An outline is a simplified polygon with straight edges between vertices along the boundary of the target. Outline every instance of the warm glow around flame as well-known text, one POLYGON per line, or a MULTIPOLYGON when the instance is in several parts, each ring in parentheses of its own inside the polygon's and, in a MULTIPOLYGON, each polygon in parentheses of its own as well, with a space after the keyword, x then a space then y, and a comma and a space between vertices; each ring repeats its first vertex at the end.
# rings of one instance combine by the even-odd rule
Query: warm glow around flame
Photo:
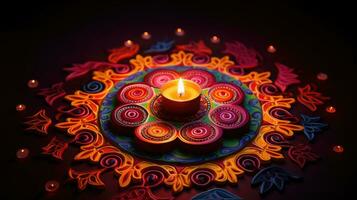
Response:
POLYGON ((181 96, 185 93, 185 91, 184 84, 182 78, 179 78, 178 82, 178 86, 177 91, 180 97, 181 96))

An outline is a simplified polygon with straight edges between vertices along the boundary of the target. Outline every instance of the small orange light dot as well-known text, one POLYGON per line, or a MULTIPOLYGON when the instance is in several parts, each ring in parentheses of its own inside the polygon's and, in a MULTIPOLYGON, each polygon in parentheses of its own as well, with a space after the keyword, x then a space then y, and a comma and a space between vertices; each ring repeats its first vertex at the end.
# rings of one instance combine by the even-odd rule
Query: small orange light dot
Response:
POLYGON ((332 106, 328 106, 327 108, 326 106, 326 112, 331 113, 335 113, 336 112, 336 108, 332 106))
POLYGON ((267 52, 271 53, 275 53, 276 52, 276 48, 272 45, 269 45, 267 48, 267 52))
POLYGON ((45 190, 48 192, 56 192, 54 191, 58 190, 59 186, 59 182, 54 180, 49 180, 51 181, 47 181, 45 185, 45 190))
POLYGON ((322 80, 323 81, 328 79, 328 75, 325 73, 321 73, 323 72, 317 74, 317 78, 318 80, 322 80))
POLYGON ((181 28, 177 28, 176 31, 176 35, 179 36, 183 36, 185 33, 183 29, 181 28))
POLYGON ((19 159, 23 159, 27 158, 29 154, 29 150, 25 148, 21 148, 23 149, 19 149, 16 153, 16 157, 19 159))
POLYGON ((344 151, 344 150, 343 146, 339 145, 337 145, 333 147, 333 151, 337 153, 343 153, 344 151))
POLYGON ((131 47, 133 44, 134 43, 130 40, 126 40, 128 41, 125 41, 124 45, 127 47, 131 47))
POLYGON ((219 43, 220 42, 220 38, 217 36, 215 35, 211 37, 211 42, 215 44, 219 43))
POLYGON ((142 39, 143 39, 147 40, 151 38, 151 34, 147 33, 149 32, 144 32, 142 35, 142 39))
POLYGON ((27 84, 29 88, 34 88, 38 87, 39 84, 37 80, 31 79, 33 80, 29 80, 27 84))
POLYGON ((20 112, 21 111, 25 110, 26 108, 27 107, 23 104, 19 104, 16 106, 16 110, 20 112))

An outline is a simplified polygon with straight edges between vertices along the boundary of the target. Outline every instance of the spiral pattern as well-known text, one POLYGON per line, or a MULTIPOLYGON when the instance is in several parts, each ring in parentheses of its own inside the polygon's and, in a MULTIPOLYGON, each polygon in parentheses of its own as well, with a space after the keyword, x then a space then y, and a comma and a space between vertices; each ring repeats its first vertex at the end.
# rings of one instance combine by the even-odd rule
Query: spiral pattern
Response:
POLYGON ((127 74, 133 70, 133 67, 129 65, 120 65, 119 67, 115 67, 114 70, 115 73, 120 74, 127 74))
POLYGON ((191 181, 194 185, 199 186, 201 187, 206 186, 210 183, 215 179, 215 173, 210 170, 206 169, 198 169, 192 172, 190 177, 191 181))
POLYGON ((144 77, 144 81, 149 85, 156 88, 160 88, 162 85, 171 80, 173 80, 179 78, 179 75, 176 71, 163 69, 158 69, 160 70, 156 70, 149 73, 144 77))
POLYGON ((194 69, 190 70, 188 70, 182 73, 182 78, 190 80, 195 82, 201 86, 201 88, 205 88, 209 87, 216 82, 215 77, 215 76, 209 72, 204 70, 194 69))
POLYGON ((120 89, 118 92, 117 96, 119 101, 125 104, 130 103, 140 103, 145 102, 152 98, 154 95, 153 89, 149 86, 145 84, 141 83, 137 83, 133 84, 127 85, 120 89))
POLYGON ((155 187, 159 185, 163 182, 165 177, 163 172, 159 168, 155 168, 155 167, 144 172, 142 176, 143 184, 145 186, 151 187, 155 187))
POLYGON ((105 168, 113 168, 118 166, 122 163, 122 159, 119 155, 115 154, 109 154, 104 156, 103 156, 100 161, 100 165, 105 168))
POLYGON ((57 110, 61 113, 63 113, 71 116, 72 117, 80 117, 84 118, 90 115, 91 112, 87 106, 71 107, 69 108, 65 106, 60 106, 57 110))
POLYGON ((273 84, 269 83, 265 83, 267 84, 262 84, 259 88, 260 92, 264 93, 265 94, 274 96, 279 94, 279 90, 277 86, 273 84))
POLYGON ((82 90, 87 93, 98 93, 102 91, 105 87, 105 85, 101 82, 97 81, 93 80, 95 81, 92 81, 86 84, 82 87, 82 90))
POLYGON ((200 122, 193 122, 191 123, 186 124, 180 129, 179 133, 179 137, 181 141, 188 144, 197 145, 202 145, 214 143, 222 137, 222 130, 219 128, 206 123, 200 122))
POLYGON ((75 137, 74 140, 76 144, 85 145, 89 144, 94 142, 95 138, 94 133, 88 130, 82 130, 78 132, 75 137))
POLYGON ((217 126, 226 129, 235 129, 243 127, 249 120, 249 114, 243 107, 234 105, 222 105, 212 110, 209 115, 211 121, 217 126))
POLYGON ((250 172, 254 172, 256 170, 260 168, 260 163, 261 165, 259 158, 253 155, 243 155, 239 157, 238 157, 237 161, 237 165, 245 171, 250 172))
POLYGON ((287 141, 284 137, 284 136, 277 132, 270 132, 264 135, 264 140, 270 144, 274 145, 285 146, 290 146, 289 141, 287 141))
POLYGON ((210 62, 210 57, 207 55, 202 54, 200 55, 194 55, 192 58, 192 62, 196 64, 205 64, 210 62))
POLYGON ((166 122, 151 122, 142 125, 138 127, 135 131, 135 135, 138 139, 147 143, 156 144, 161 144, 170 142, 176 139, 177 137, 177 131, 175 127, 170 124, 166 122))
POLYGON ((294 123, 298 122, 299 120, 298 118, 285 109, 280 107, 276 107, 271 109, 270 108, 269 114, 273 117, 277 119, 285 120, 289 120, 294 123))
POLYGON ((209 95, 215 102, 223 104, 239 104, 243 101, 244 97, 244 93, 243 93, 242 89, 232 84, 228 83, 220 83, 213 85, 209 91, 209 95))
POLYGON ((228 66, 227 69, 228 72, 233 75, 243 75, 244 73, 244 72, 243 68, 236 65, 230 65, 232 66, 228 66))
POLYGON ((162 55, 157 55, 153 56, 153 59, 154 63, 159 64, 164 64, 169 62, 170 61, 170 57, 169 56, 165 54, 160 54, 162 55))
POLYGON ((129 105, 123 105, 116 108, 112 113, 112 122, 117 125, 119 126, 128 127, 136 127, 144 123, 146 120, 148 116, 146 109, 140 106, 132 104, 127 104, 129 105))

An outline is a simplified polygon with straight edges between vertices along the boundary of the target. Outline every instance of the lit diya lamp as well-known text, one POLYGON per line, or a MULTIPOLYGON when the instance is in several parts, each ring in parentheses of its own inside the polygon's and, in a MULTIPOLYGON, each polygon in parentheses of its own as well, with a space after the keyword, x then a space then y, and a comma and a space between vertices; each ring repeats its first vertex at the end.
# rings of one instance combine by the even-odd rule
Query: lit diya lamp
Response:
POLYGON ((198 110, 199 112, 201 95, 201 90, 200 86, 196 83, 192 81, 180 78, 178 79, 169 81, 161 87, 162 103, 161 105, 164 112, 181 116, 187 116, 195 114, 198 110))

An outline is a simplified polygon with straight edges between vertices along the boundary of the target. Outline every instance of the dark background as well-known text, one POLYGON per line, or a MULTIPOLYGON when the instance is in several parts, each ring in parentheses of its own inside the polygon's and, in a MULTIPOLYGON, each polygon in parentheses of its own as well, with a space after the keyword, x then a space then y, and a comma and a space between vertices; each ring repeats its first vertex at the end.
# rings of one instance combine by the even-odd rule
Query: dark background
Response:
MULTIPOLYGON (((22 146, 31 149, 31 155, 36 155, 40 149, 50 138, 37 137, 30 133, 24 132, 21 125, 22 117, 14 109, 16 104, 23 102, 28 106, 27 115, 44 103, 26 86, 27 80, 34 78, 40 80, 40 87, 47 87, 53 83, 62 81, 65 75, 61 68, 72 63, 80 63, 90 60, 105 60, 108 49, 119 46, 126 39, 139 40, 141 32, 146 31, 152 32, 154 41, 167 37, 172 39, 175 28, 179 26, 187 30, 187 39, 209 38, 211 34, 219 34, 224 41, 238 39, 263 52, 267 44, 272 43, 278 47, 277 59, 301 72, 301 77, 309 77, 313 80, 315 74, 322 71, 329 75, 329 81, 321 86, 321 91, 332 97, 330 103, 336 105, 337 111, 334 117, 324 116, 331 128, 312 145, 322 158, 319 162, 304 168, 304 181, 300 183, 290 183, 282 193, 274 192, 262 198, 269 199, 348 199, 347 195, 352 193, 355 170, 353 162, 356 157, 356 132, 353 125, 355 106, 354 95, 355 91, 355 36, 354 25, 355 11, 352 4, 343 1, 314 3, 306 2, 264 1, 260 2, 234 1, 234 3, 223 1, 185 1, 150 2, 126 1, 91 3, 86 1, 78 1, 74 3, 57 3, 11 2, 0 6, 1 54, 2 108, 2 144, 2 163, 6 164, 2 172, 2 182, 7 186, 2 194, 8 199, 79 198, 84 199, 104 192, 92 191, 79 193, 68 187, 63 188, 54 196, 45 195, 42 191, 44 183, 50 179, 64 180, 69 163, 53 162, 33 156, 32 160, 21 162, 15 160, 15 151, 22 146), (346 152, 338 156, 330 150, 334 144, 343 144, 346 152)), ((243 197, 258 198, 257 189, 250 189, 249 183, 244 178, 239 185, 238 194, 243 197)), ((116 190, 116 185, 109 187, 105 193, 113 194, 116 190)))

